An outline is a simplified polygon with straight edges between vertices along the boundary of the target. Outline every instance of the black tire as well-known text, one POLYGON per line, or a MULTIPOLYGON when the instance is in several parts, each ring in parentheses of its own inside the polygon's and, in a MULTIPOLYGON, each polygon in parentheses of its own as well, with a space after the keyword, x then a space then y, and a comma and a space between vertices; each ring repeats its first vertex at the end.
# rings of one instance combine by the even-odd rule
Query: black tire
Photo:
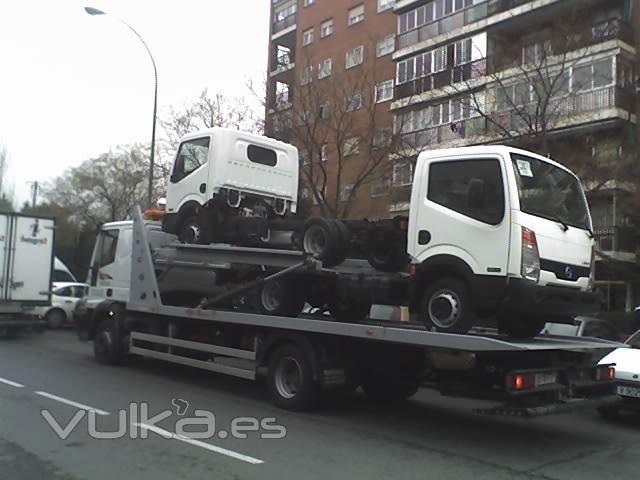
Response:
POLYGON ((475 312, 471 300, 471 296, 468 286, 462 281, 455 278, 445 278, 428 284, 423 293, 420 308, 420 317, 428 330, 449 333, 466 333, 474 326, 475 312))
POLYGON ((418 390, 420 386, 419 380, 414 380, 410 379, 402 380, 387 378, 379 378, 372 374, 365 379, 362 384, 363 390, 368 397, 375 402, 384 403, 405 401, 412 397, 418 390))
POLYGON ((117 317, 121 312, 117 309, 112 309, 115 315, 111 316, 105 314, 98 324, 94 333, 93 343, 94 349, 94 356, 99 363, 111 365, 120 364, 126 356, 128 350, 124 333, 115 323, 119 321, 117 317))
POLYGON ((379 227, 373 229, 369 234, 367 241, 367 259, 370 265, 377 270, 387 272, 396 272, 405 268, 408 264, 410 259, 406 252, 406 242, 400 241, 399 236, 395 231, 379 227))
POLYGON ((329 311, 334 318, 340 322, 360 322, 369 316, 371 308, 371 302, 362 301, 348 297, 343 297, 341 298, 332 300, 328 305, 329 311))
POLYGON ((273 403, 283 409, 299 411, 309 410, 315 406, 319 396, 319 388, 313 377, 313 370, 311 361, 305 352, 295 344, 287 344, 278 348, 271 357, 269 364, 267 378, 267 387, 273 403))
POLYGON ((301 291, 292 280, 284 280, 276 279, 267 282, 263 285, 257 297, 258 310, 262 313, 271 315, 275 315, 296 317, 301 313, 305 303, 305 299, 301 291))
POLYGON ((349 229, 342 221, 337 219, 333 219, 332 221, 335 225, 337 230, 340 235, 342 243, 347 250, 350 243, 351 235, 349 229))
POLYGON ((182 222, 179 228, 178 237, 180 242, 188 244, 207 244, 204 226, 201 216, 195 214, 191 214, 182 222))
POLYGON ((343 242, 343 237, 336 223, 328 218, 310 218, 305 224, 301 240, 301 247, 304 252, 323 262, 323 265, 329 267, 336 265, 342 262, 346 256, 346 246, 343 242))
POLYGON ((498 314, 496 319, 499 333, 508 336, 515 338, 532 338, 537 336, 541 333, 545 326, 545 319, 541 319, 521 314, 514 313, 512 314, 498 314))
POLYGON ((601 416, 603 418, 610 421, 614 421, 619 419, 620 415, 620 406, 604 406, 602 407, 598 407, 598 412, 601 416))
POLYGON ((58 329, 63 326, 67 319, 66 315, 64 311, 57 309, 49 311, 45 317, 47 324, 48 328, 53 329, 58 329))

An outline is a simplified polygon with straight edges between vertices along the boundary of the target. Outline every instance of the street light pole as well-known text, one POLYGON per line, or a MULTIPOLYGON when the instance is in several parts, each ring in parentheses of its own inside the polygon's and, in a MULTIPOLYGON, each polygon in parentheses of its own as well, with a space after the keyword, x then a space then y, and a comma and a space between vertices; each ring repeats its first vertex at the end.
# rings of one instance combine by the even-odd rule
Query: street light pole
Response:
MULTIPOLYGON (((130 25, 122 19, 116 19, 130 29, 133 33, 140 41, 148 54, 152 64, 154 72, 154 94, 153 115, 152 132, 150 156, 150 163, 148 179, 148 206, 149 208, 153 207, 153 187, 155 163, 155 140, 156 132, 157 102, 158 78, 156 64, 153 56, 147 44, 138 32, 130 25)), ((102 15, 106 15, 106 12, 100 10, 92 7, 85 7, 86 13, 92 16, 102 15)))

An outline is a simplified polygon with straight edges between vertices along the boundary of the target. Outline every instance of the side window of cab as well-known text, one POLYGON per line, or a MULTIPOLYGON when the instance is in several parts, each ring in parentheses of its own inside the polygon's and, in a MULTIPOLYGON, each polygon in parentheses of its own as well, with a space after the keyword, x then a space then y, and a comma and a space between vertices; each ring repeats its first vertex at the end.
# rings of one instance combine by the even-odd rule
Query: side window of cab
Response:
POLYGON ((459 213, 484 223, 492 225, 497 225, 501 223, 505 213, 505 207, 503 178, 500 163, 497 159, 472 159, 437 162, 432 163, 429 168, 428 194, 427 198, 431 201, 459 213))
POLYGON ((203 165, 207 163, 210 143, 210 136, 186 141, 180 145, 176 159, 174 163, 172 174, 169 181, 176 183, 189 175, 203 165))

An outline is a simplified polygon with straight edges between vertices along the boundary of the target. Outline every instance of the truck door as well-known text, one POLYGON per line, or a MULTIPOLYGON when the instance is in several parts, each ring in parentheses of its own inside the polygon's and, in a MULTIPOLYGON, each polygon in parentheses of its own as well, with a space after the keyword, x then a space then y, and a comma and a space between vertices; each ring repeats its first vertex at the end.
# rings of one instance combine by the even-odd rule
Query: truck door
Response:
POLYGON ((417 261, 422 262, 435 255, 451 255, 465 261, 476 275, 506 276, 507 272, 510 234, 510 214, 505 181, 504 162, 497 157, 490 158, 437 159, 423 165, 417 173, 423 176, 416 180, 421 186, 418 205, 411 205, 411 209, 418 208, 411 218, 418 228, 412 228, 414 256, 417 261))
POLYGON ((13 247, 11 254, 9 288, 9 299, 16 301, 34 302, 48 304, 50 300, 50 292, 52 276, 55 221, 50 219, 14 216, 13 247))
POLYGON ((101 231, 96 242, 93 261, 91 269, 90 288, 89 296, 92 298, 128 301, 129 296, 132 232, 130 228, 117 228, 105 229, 101 231))
POLYGON ((208 160, 209 154, 210 136, 184 141, 180 146, 173 168, 167 192, 166 207, 168 213, 174 213, 179 211, 180 207, 190 200, 196 201, 201 205, 207 201, 207 185, 209 166, 208 160))

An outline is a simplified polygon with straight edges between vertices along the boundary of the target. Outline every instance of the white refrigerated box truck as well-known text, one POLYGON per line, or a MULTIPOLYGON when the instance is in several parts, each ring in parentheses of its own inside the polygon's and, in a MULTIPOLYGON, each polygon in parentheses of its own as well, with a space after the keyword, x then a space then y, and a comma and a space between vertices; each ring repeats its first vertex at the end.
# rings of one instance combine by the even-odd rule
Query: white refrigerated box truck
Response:
POLYGON ((35 316, 35 307, 50 305, 51 299, 51 286, 54 257, 55 231, 55 219, 31 216, 14 213, 0 213, 0 335, 12 336, 27 328, 43 325, 43 321, 35 316))

